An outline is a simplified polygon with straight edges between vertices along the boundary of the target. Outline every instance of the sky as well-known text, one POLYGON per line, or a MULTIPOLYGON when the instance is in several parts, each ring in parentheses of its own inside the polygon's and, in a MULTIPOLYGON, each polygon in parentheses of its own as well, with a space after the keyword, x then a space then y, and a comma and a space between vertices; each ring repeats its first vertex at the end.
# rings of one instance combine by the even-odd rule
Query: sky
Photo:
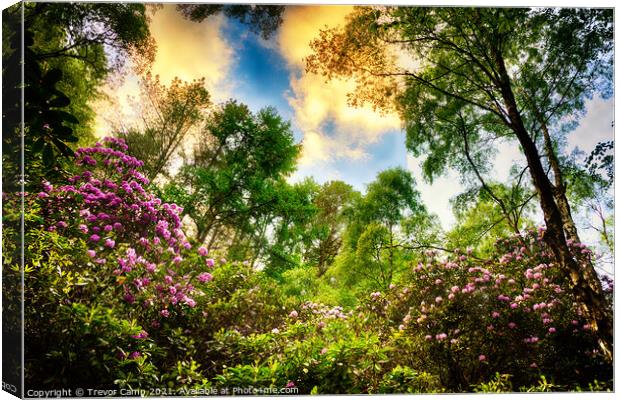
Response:
MULTIPOLYGON (((354 91, 354 82, 339 80, 326 82, 323 77, 305 72, 303 58, 310 54, 309 42, 318 35, 321 29, 342 25, 351 6, 291 6, 286 9, 281 27, 271 39, 265 40, 247 30, 246 26, 222 16, 211 17, 200 23, 188 21, 175 10, 174 5, 166 5, 152 17, 150 28, 158 47, 157 55, 152 70, 166 84, 176 77, 188 81, 205 77, 207 88, 216 104, 232 98, 246 104, 255 112, 266 106, 274 106, 283 118, 290 121, 296 142, 303 145, 297 171, 289 178, 292 183, 311 176, 320 183, 337 179, 345 181, 361 191, 384 169, 398 167, 409 169, 416 179, 422 199, 429 210, 438 215, 444 229, 455 223, 449 200, 464 190, 457 175, 451 172, 429 183, 424 181, 419 166, 421 161, 406 153, 404 134, 397 114, 380 115, 369 107, 355 108, 347 105, 347 93, 354 91)), ((577 147, 589 153, 599 141, 613 139, 614 98, 606 100, 596 97, 587 103, 587 112, 576 129, 568 137, 567 152, 577 147)), ((108 94, 119 101, 120 107, 112 112, 114 118, 133 119, 128 96, 138 96, 138 80, 137 76, 127 76, 122 86, 110 88, 108 94)), ((506 179, 513 162, 524 162, 517 146, 513 143, 500 143, 492 178, 501 181, 506 179)), ((100 105, 96 134, 103 136, 109 128, 110 109, 100 105)))

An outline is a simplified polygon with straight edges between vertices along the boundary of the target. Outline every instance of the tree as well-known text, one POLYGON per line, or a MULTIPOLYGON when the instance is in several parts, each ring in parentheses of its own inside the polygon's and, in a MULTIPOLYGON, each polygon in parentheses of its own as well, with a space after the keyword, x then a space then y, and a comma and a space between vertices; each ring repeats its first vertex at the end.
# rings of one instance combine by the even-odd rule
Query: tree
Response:
POLYGON ((65 175, 63 169, 73 152, 72 147, 77 142, 92 139, 89 123, 94 115, 89 103, 97 94, 96 88, 111 69, 120 69, 130 54, 154 54, 153 43, 149 33, 144 4, 93 4, 21 3, 3 10, 3 142, 7 150, 2 156, 6 169, 3 174, 7 182, 17 182, 20 163, 25 164, 25 185, 39 184, 42 177, 54 181, 65 175), (22 60, 24 67, 24 159, 20 160, 21 144, 20 130, 21 114, 21 70, 22 60), (20 33, 22 25, 24 30, 23 43, 20 33))
POLYGON ((204 129, 199 133, 192 157, 181 169, 180 173, 163 189, 184 207, 184 211, 196 225, 198 242, 208 241, 209 247, 213 246, 220 230, 233 227, 234 233, 228 237, 234 242, 242 241, 256 233, 261 241, 270 220, 266 211, 274 208, 277 199, 275 192, 280 180, 292 172, 299 153, 299 146, 295 144, 289 123, 284 121, 273 108, 266 108, 254 114, 245 105, 230 101, 214 111, 207 121, 204 129))
POLYGON ((412 241, 425 239, 409 237, 403 225, 415 219, 418 224, 426 226, 430 225, 431 219, 421 201, 418 192, 415 188, 415 181, 411 174, 401 168, 392 168, 379 173, 376 179, 368 185, 366 194, 345 211, 348 223, 344 241, 347 254, 343 258, 354 256, 349 266, 349 274, 364 277, 376 289, 385 289, 406 265, 403 261, 408 251, 412 249, 410 245, 412 241))
POLYGON ((325 31, 311 44, 315 52, 306 60, 308 70, 329 76, 355 76, 358 81, 357 102, 370 101, 377 106, 396 106, 406 124, 408 148, 416 154, 428 154, 425 171, 437 170, 438 152, 462 151, 455 139, 454 130, 462 124, 469 143, 481 143, 499 138, 515 139, 526 158, 528 170, 537 193, 546 224, 545 240, 565 272, 572 279, 574 295, 600 337, 602 350, 611 358, 612 328, 610 308, 603 294, 601 284, 590 261, 572 257, 566 240, 576 233, 565 191, 562 172, 556 162, 557 152, 553 135, 561 133, 561 126, 568 119, 575 118, 584 108, 584 100, 597 91, 609 93, 613 42, 612 13, 608 10, 584 9, 496 9, 391 7, 357 8, 345 27, 325 31), (398 48, 413 56, 416 68, 399 67, 391 50, 398 48))
POLYGON ((579 159, 585 156, 584 152, 576 150, 570 156, 561 159, 563 169, 566 182, 566 195, 577 211, 582 210, 590 217, 586 223, 587 228, 597 231, 603 244, 609 249, 613 258, 613 218, 614 200, 612 191, 614 176, 613 165, 614 167, 613 141, 599 142, 594 150, 582 161, 579 159))
POLYGON ((283 180, 278 181, 273 193, 276 200, 273 208, 268 216, 269 224, 273 230, 272 238, 267 246, 266 252, 268 256, 265 262, 265 271, 272 276, 280 277, 283 272, 301 265, 316 233, 314 223, 320 210, 316 205, 315 201, 319 192, 319 186, 313 179, 309 178, 294 184, 290 184, 283 180))
POLYGON ((342 235, 346 225, 345 210, 352 205, 355 200, 359 198, 360 194, 349 185, 341 181, 329 181, 321 186, 313 202, 318 211, 314 217, 310 227, 312 231, 311 236, 311 241, 305 253, 304 257, 307 262, 317 267, 319 276, 323 275, 327 269, 333 262, 339 251, 342 244, 342 235))
POLYGON ((120 126, 116 128, 129 145, 130 153, 137 158, 143 160, 145 164, 143 169, 149 179, 153 180, 162 175, 168 175, 171 161, 192 129, 198 128, 205 119, 207 109, 211 104, 209 94, 205 87, 204 78, 190 82, 183 82, 176 77, 167 87, 159 81, 159 77, 148 73, 141 79, 141 103, 137 106, 141 119, 140 125, 126 127, 120 126))

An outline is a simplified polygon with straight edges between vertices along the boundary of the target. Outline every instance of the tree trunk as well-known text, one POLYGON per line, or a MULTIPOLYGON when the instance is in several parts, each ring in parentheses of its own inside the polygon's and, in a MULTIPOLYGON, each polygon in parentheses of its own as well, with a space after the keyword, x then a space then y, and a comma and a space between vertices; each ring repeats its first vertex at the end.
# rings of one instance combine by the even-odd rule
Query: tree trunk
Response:
POLYGON ((539 115, 539 121, 543 132, 544 142, 544 146, 547 157, 554 174, 555 185, 554 190, 554 194, 557 205, 562 218, 564 232, 569 240, 570 239, 576 243, 581 243, 576 226, 572 217, 570 205, 566 196, 566 186, 562 176, 562 172, 559 163, 559 161, 555 153, 549 132, 545 122, 539 115))
POLYGON ((555 257, 570 279, 572 291, 585 317, 598 335, 600 348, 605 357, 611 361, 613 352, 613 326, 611 316, 609 312, 610 308, 602 291, 602 286, 591 263, 585 262, 580 263, 573 257, 566 241, 563 219, 554 195, 554 190, 541 162, 537 147, 526 130, 515 100, 510 81, 503 58, 497 49, 492 48, 492 54, 500 76, 500 88, 509 119, 508 124, 515 134, 524 151, 534 185, 539 195, 541 208, 542 208, 547 229, 544 236, 544 240, 553 252, 555 257))

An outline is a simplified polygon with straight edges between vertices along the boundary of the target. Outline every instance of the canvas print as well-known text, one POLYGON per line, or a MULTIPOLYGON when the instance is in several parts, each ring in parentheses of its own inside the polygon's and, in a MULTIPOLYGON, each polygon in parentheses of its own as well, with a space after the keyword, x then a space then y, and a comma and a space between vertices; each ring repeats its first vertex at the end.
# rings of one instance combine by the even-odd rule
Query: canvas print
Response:
POLYGON ((381 394, 613 391, 614 185, 614 9, 598 8, 462 7, 360 5, 186 4, 67 2, 20 2, 3 10, 2 31, 2 253, 3 391, 25 398, 69 397, 381 394))

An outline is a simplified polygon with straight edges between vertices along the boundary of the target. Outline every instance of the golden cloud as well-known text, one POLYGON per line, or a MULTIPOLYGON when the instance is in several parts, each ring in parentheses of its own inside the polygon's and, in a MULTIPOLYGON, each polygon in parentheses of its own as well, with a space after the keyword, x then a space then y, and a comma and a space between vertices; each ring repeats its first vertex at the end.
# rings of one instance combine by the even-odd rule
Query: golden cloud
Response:
POLYGON ((234 60, 234 52, 232 47, 224 38, 221 32, 226 18, 220 15, 212 16, 200 23, 189 21, 178 12, 173 4, 167 4, 153 16, 150 26, 151 33, 157 44, 157 55, 152 68, 153 74, 159 74, 162 82, 166 83, 177 77, 186 81, 202 78, 206 78, 207 86, 217 100, 223 100, 229 96, 230 90, 226 83, 231 66, 234 60))
POLYGON ((288 100, 295 114, 294 122, 304 135, 304 147, 300 163, 304 165, 341 158, 359 159, 367 156, 366 148, 369 144, 376 143, 382 135, 401 126, 398 116, 394 114, 383 115, 373 110, 370 106, 360 107, 353 107, 348 104, 347 95, 355 90, 354 80, 333 80, 326 82, 324 77, 313 74, 306 74, 303 58, 311 54, 309 43, 318 36, 321 29, 336 27, 345 23, 346 16, 354 9, 350 6, 293 6, 286 9, 278 38, 278 49, 293 71, 289 77, 292 90, 288 100), (328 134, 324 128, 327 123, 334 125, 328 134))
MULTIPOLYGON (((157 54, 151 69, 152 74, 159 75, 162 83, 169 84, 175 76, 187 82, 204 77, 206 81, 206 86, 215 102, 223 101, 231 97, 233 86, 228 76, 234 61, 234 48, 223 38, 222 29, 226 20, 222 15, 213 16, 200 23, 192 22, 184 18, 175 8, 175 4, 166 4, 152 16, 149 28, 157 46, 157 54)), ((113 126, 134 123, 138 117, 132 110, 131 98, 139 98, 139 77, 131 73, 124 77, 121 85, 107 85, 103 90, 109 99, 96 102, 93 107, 98 111, 95 123, 95 135, 100 136, 109 135, 113 126)))

